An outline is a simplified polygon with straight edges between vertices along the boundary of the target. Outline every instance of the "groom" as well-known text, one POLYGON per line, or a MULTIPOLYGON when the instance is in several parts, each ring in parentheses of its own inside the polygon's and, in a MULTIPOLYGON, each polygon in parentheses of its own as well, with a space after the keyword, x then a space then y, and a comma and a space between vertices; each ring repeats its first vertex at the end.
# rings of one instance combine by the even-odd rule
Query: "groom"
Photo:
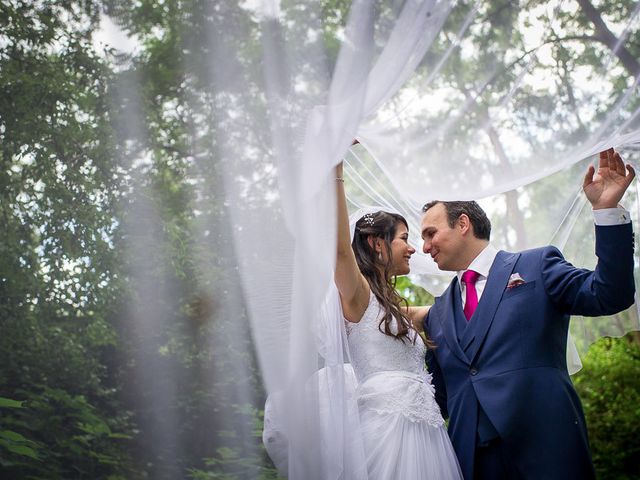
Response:
POLYGON ((598 172, 591 165, 585 177, 583 189, 592 206, 595 221, 597 266, 595 271, 576 268, 567 262, 556 248, 551 246, 515 253, 499 251, 489 243, 490 223, 483 210, 474 202, 432 202, 424 205, 421 226, 424 252, 430 254, 441 270, 458 272, 448 289, 438 298, 425 319, 425 330, 437 346, 426 355, 434 380, 437 398, 444 415, 450 415, 449 433, 466 479, 589 479, 595 477, 588 444, 586 425, 580 402, 567 372, 565 352, 570 315, 596 316, 614 314, 629 307, 634 301, 633 254, 633 233, 628 213, 617 205, 636 174, 612 148, 600 154, 598 172))

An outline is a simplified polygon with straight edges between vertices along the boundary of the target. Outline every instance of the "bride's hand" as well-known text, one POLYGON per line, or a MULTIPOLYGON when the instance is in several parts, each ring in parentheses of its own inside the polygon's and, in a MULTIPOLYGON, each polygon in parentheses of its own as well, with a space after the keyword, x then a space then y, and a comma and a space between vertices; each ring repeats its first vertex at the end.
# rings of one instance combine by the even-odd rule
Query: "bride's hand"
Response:
POLYGON ((343 177, 343 162, 340 162, 336 167, 335 173, 337 179, 342 179, 343 177))

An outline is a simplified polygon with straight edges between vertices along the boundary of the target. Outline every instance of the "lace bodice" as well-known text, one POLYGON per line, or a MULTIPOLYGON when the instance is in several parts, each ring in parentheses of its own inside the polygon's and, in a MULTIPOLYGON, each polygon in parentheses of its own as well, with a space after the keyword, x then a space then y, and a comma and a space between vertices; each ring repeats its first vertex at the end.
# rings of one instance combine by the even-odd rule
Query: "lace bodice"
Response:
MULTIPOLYGON (((371 294, 369 304, 359 323, 346 323, 347 336, 352 366, 359 384, 356 391, 358 405, 361 410, 373 411, 379 414, 400 414, 414 422, 425 422, 434 427, 441 427, 445 424, 434 396, 435 392, 431 382, 431 376, 426 369, 425 360, 426 346, 415 330, 410 330, 410 338, 403 342, 379 331, 379 324, 383 311, 375 295, 371 294)), ((392 330, 398 326, 392 323, 392 330)))
MULTIPOLYGON (((426 348, 422 339, 414 329, 410 330, 410 338, 405 338, 404 342, 381 332, 379 326, 383 311, 375 295, 371 292, 369 304, 362 318, 358 323, 346 322, 346 329, 352 364, 358 380, 362 381, 371 374, 383 371, 406 371, 421 375, 426 371, 425 362, 426 348)), ((397 323, 394 319, 390 329, 397 332, 397 323)))

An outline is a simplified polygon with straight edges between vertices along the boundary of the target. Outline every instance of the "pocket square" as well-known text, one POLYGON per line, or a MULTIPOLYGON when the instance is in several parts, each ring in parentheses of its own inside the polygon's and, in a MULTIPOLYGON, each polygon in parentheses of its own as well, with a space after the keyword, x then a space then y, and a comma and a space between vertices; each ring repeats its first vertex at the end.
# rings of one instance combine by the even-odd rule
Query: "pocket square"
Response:
POLYGON ((510 276, 506 289, 511 289, 523 284, 526 283, 519 273, 515 273, 510 276))

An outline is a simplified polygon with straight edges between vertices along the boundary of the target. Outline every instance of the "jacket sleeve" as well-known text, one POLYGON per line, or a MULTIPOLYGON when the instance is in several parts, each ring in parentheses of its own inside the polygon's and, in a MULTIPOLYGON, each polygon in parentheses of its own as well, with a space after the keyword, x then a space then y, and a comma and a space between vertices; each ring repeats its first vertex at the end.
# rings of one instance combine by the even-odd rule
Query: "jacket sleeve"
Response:
MULTIPOLYGON (((427 349, 426 357, 426 361, 430 374, 431 372, 433 385, 435 389, 435 398, 437 403, 440 408, 442 416, 446 419, 448 418, 447 397, 446 386, 442 372, 433 349, 427 349)), ((429 312, 434 308, 432 307, 425 317, 424 322, 424 331, 426 335, 429 330, 428 327, 429 312)))
POLYGON ((634 302, 635 293, 633 249, 633 234, 631 224, 610 226, 596 226, 596 254, 599 260, 594 271, 577 268, 565 260, 559 250, 554 247, 548 247, 542 250, 542 279, 547 293, 556 307, 567 314, 575 315, 594 316, 615 314, 631 306, 634 302))

